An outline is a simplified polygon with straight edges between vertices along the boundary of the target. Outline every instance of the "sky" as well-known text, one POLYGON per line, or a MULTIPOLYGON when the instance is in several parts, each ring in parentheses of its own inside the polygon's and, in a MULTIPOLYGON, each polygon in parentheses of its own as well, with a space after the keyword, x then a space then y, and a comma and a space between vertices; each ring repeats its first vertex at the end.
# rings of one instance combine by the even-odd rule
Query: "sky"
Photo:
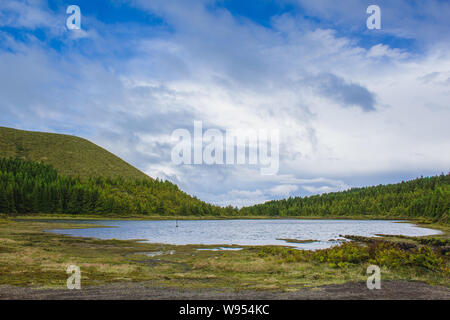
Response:
POLYGON ((77 135, 90 140, 114 153, 152 177, 169 180, 188 193, 210 203, 240 207, 270 200, 344 190, 353 187, 399 182, 404 180, 450 172, 450 2, 442 0, 341 0, 133 0, 87 1, 0 0, 0 126, 77 135), (170 156, 174 145, 172 134, 177 128, 193 131, 194 121, 203 121, 203 130, 264 129, 279 129, 279 171, 273 175, 262 175, 258 165, 176 165, 170 156), (69 30, 66 25, 68 5, 79 5, 81 13, 81 30, 69 30), (381 12, 381 29, 367 29, 368 5, 379 5, 381 12))

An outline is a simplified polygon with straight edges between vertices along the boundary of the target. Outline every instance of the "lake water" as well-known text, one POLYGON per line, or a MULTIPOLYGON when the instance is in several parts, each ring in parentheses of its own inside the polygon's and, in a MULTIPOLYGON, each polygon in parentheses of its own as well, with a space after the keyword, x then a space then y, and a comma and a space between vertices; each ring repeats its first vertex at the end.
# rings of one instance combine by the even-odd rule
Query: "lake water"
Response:
POLYGON ((151 243, 158 243, 182 245, 188 244, 211 245, 282 245, 294 247, 300 249, 318 249, 330 247, 339 243, 338 239, 340 235, 374 236, 378 234, 400 234, 408 236, 422 236, 439 234, 440 231, 418 227, 410 223, 398 223, 394 221, 372 220, 180 220, 176 228, 176 221, 125 221, 121 220, 107 221, 81 221, 106 227, 102 228, 49 230, 53 232, 72 236, 89 237, 104 239, 118 239, 122 240, 141 239, 151 243), (311 243, 290 243, 279 239, 318 240, 311 243))

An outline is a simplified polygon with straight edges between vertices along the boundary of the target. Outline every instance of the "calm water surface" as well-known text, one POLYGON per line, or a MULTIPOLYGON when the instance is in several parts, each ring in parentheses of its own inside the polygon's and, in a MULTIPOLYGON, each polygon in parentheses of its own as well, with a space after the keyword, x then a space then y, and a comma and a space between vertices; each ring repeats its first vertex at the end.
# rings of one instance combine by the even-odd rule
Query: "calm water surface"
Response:
POLYGON ((135 239, 142 239, 147 242, 182 245, 188 244, 211 245, 285 245, 303 249, 318 249, 330 247, 340 242, 330 240, 340 238, 339 235, 375 236, 377 234, 400 234, 408 236, 422 236, 439 234, 440 231, 418 227, 410 223, 398 223, 394 221, 370 220, 188 220, 178 221, 178 228, 175 221, 122 221, 118 220, 110 221, 89 221, 81 221, 82 222, 105 226, 105 228, 50 230, 52 232, 74 236, 124 240, 135 239), (289 243, 280 239, 317 240, 317 242, 309 243, 289 243))

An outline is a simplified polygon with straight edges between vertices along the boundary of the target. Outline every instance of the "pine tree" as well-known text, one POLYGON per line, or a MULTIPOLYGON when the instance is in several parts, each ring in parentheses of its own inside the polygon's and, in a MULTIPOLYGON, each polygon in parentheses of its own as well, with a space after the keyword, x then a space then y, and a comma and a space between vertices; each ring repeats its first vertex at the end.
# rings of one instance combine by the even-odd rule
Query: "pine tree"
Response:
POLYGON ((8 199, 6 194, 6 190, 2 188, 1 190, 0 188, 0 213, 9 213, 9 208, 8 199))

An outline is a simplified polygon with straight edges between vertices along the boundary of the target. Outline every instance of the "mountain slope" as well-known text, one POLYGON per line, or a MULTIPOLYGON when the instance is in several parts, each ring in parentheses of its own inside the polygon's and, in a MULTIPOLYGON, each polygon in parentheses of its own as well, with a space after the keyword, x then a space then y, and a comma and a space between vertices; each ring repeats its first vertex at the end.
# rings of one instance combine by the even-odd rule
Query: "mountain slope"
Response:
POLYGON ((0 158, 0 213, 13 214, 24 214, 33 213, 94 214, 105 215, 112 214, 125 216, 136 215, 184 216, 195 215, 213 216, 224 215, 231 215, 237 211, 230 208, 222 208, 210 205, 179 190, 175 184, 157 179, 147 179, 125 180, 119 177, 114 179, 97 177, 96 178, 82 179, 58 174, 54 168, 49 165, 20 159, 0 158))
POLYGON ((84 139, 67 135, 26 131, 0 127, 0 213, 13 214, 44 213, 119 215, 123 216, 138 215, 185 216, 202 216, 236 215, 238 211, 230 207, 224 208, 208 204, 183 192, 173 183, 151 178, 116 156, 102 148, 84 139))
POLYGON ((149 177, 137 169, 113 154, 89 141, 78 137, 67 135, 50 133, 26 131, 8 128, 4 127, 0 127, 0 157, 11 158, 18 157, 22 159, 49 164, 55 168, 59 174, 67 176, 78 176, 82 178, 96 177, 100 176, 112 178, 122 177, 124 179, 140 179, 149 177))
POLYGON ((345 191, 331 193, 306 197, 297 197, 281 200, 275 200, 241 209, 240 213, 244 215, 296 216, 316 216, 323 217, 354 216, 399 217, 403 218, 418 217, 449 223, 450 219, 450 174, 421 178, 401 183, 360 188, 355 188, 345 191))

